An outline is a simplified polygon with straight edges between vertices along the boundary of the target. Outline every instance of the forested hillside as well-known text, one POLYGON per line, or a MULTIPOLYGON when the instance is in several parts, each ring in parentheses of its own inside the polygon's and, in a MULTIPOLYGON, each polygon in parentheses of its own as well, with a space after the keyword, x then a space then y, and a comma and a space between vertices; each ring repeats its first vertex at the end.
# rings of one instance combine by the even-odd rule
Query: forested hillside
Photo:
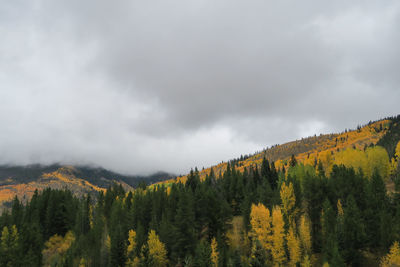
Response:
POLYGON ((73 192, 77 196, 81 197, 89 193, 95 193, 100 191, 104 191, 114 183, 121 184, 125 190, 130 190, 142 183, 150 184, 173 177, 173 176, 167 173, 160 172, 149 176, 129 176, 116 173, 102 168, 98 168, 81 166, 64 166, 55 164, 53 165, 40 165, 18 166, 0 166, 0 208, 9 206, 12 200, 15 196, 24 201, 29 200, 37 189, 40 191, 46 188, 59 189, 67 189, 73 192))
MULTIPOLYGON (((400 116, 396 116, 369 123, 363 126, 359 126, 354 130, 346 130, 342 133, 328 134, 316 136, 312 136, 280 145, 275 145, 265 149, 252 155, 243 155, 238 158, 229 161, 229 163, 234 164, 239 171, 244 171, 244 169, 256 164, 259 165, 262 161, 265 158, 274 163, 277 168, 287 168, 292 154, 296 157, 297 161, 310 165, 316 165, 320 160, 326 167, 331 168, 335 163, 335 155, 349 148, 360 150, 366 150, 367 147, 376 145, 378 143, 386 149, 392 158, 397 141, 400 140, 400 116)), ((215 173, 225 172, 227 166, 227 162, 222 162, 212 167, 215 173)), ((203 180, 206 175, 210 173, 211 167, 200 171, 200 176, 203 180)), ((184 182, 187 176, 185 175, 177 179, 184 182)), ((169 183, 174 182, 173 180, 168 180, 162 183, 169 183)))
POLYGON ((223 266, 400 266, 400 167, 400 142, 396 138, 396 122, 389 119, 369 124, 356 130, 326 137, 324 144, 313 138, 306 142, 313 144, 309 150, 299 149, 299 153, 285 152, 288 157, 275 162, 269 158, 274 153, 266 151, 244 159, 234 160, 203 172, 193 169, 185 178, 150 186, 141 185, 134 190, 127 190, 121 185, 114 185, 105 190, 83 196, 74 195, 70 190, 50 189, 36 191, 26 204, 15 198, 9 211, 5 211, 0 218, 0 266, 223 266), (313 160, 309 160, 308 153, 318 155, 313 160), (380 140, 386 140, 382 146, 375 145, 380 140), (387 152, 394 144, 394 153, 387 152), (328 151, 325 157, 320 156, 324 151, 328 151))

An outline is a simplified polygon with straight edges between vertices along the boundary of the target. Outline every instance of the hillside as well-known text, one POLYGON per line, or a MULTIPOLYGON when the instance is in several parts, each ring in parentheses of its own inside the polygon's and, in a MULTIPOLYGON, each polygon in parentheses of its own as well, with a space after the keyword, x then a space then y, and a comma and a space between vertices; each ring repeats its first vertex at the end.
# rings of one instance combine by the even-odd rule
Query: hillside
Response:
MULTIPOLYGON (((230 160, 229 163, 235 164, 237 170, 242 171, 248 167, 261 164, 264 157, 269 161, 274 163, 276 168, 280 169, 288 167, 290 157, 294 155, 297 161, 305 164, 316 165, 320 160, 327 168, 334 160, 335 154, 348 148, 353 148, 363 150, 369 146, 378 144, 382 146, 387 150, 390 157, 393 156, 395 147, 400 138, 400 116, 370 122, 363 126, 359 126, 354 130, 346 130, 340 133, 325 134, 317 135, 286 143, 272 146, 252 155, 242 156, 236 159, 230 160)), ((218 164, 200 171, 200 178, 203 179, 210 173, 211 169, 218 175, 226 170, 227 162, 222 162, 218 164)), ((171 183, 177 181, 185 182, 187 178, 187 174, 172 180, 167 180, 159 183, 171 183)))
POLYGON ((149 176, 129 176, 120 174, 101 168, 96 168, 84 166, 64 166, 56 164, 47 166, 43 165, 15 166, 0 166, 0 203, 6 204, 16 196, 20 199, 25 200, 30 199, 36 189, 40 191, 48 187, 55 189, 67 189, 71 191, 77 196, 82 196, 89 193, 104 191, 114 183, 121 184, 125 190, 130 190, 142 182, 149 184, 159 181, 166 178, 170 178, 169 174, 160 172, 149 176))
POLYGON ((14 199, 11 204, 0 216, 0 266, 188 266, 339 266, 399 266, 400 256, 400 166, 399 117, 369 123, 354 130, 336 134, 315 136, 269 148, 250 156, 244 156, 202 171, 193 170, 186 176, 168 180, 169 186, 140 186, 134 190, 115 173, 112 177, 106 170, 67 166, 3 167, 3 189, 16 190, 28 197, 22 200, 14 199), (115 181, 121 185, 115 184, 105 190, 104 186, 115 181), (96 196, 86 193, 104 191, 96 196), (33 188, 40 188, 39 193, 33 193, 33 188))

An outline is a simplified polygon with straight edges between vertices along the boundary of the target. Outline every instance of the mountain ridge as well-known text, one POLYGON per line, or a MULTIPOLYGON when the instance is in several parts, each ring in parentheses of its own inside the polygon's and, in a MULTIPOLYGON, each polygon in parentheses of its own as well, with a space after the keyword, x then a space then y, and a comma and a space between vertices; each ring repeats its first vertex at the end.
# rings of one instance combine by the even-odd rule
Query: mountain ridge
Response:
MULTIPOLYGON (((241 171, 254 165, 260 166, 264 157, 269 161, 274 162, 275 168, 287 168, 292 154, 300 163, 316 165, 320 161, 325 162, 331 160, 333 155, 337 152, 352 148, 363 150, 370 146, 380 145, 386 149, 391 158, 393 155, 395 146, 400 139, 400 115, 399 115, 368 122, 366 125, 358 125, 356 129, 347 129, 342 132, 316 135, 272 146, 250 155, 241 156, 238 158, 217 164, 199 171, 200 178, 205 179, 212 169, 216 175, 222 174, 226 169, 228 163, 235 164, 237 170, 241 171)), ((188 175, 183 175, 173 179, 162 181, 156 184, 169 184, 175 182, 185 182, 188 175)))
POLYGON ((149 184, 174 177, 173 175, 163 172, 158 172, 148 176, 130 175, 123 175, 100 167, 64 165, 60 164, 44 165, 40 164, 24 165, 0 165, 0 204, 7 206, 8 202, 12 200, 15 196, 23 200, 28 200, 33 194, 36 189, 40 191, 48 187, 55 189, 68 189, 78 196, 84 195, 88 193, 94 193, 104 191, 114 183, 119 184, 126 190, 131 190, 142 183, 149 184))

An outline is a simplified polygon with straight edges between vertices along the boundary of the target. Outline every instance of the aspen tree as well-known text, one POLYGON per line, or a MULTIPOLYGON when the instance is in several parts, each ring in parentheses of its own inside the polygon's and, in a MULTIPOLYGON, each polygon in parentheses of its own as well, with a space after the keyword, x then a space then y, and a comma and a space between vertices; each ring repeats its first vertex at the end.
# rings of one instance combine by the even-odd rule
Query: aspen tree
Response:
POLYGON ((213 266, 214 267, 218 267, 219 255, 218 249, 218 245, 216 240, 215 237, 214 237, 211 242, 211 259, 213 266))
POLYGON ((385 255, 381 261, 381 267, 387 267, 396 266, 400 266, 400 247, 398 242, 396 241, 391 247, 389 252, 386 256, 385 255))
POLYGON ((287 186, 285 181, 281 186, 280 195, 282 202, 282 210, 286 218, 289 225, 292 225, 294 221, 294 213, 296 198, 294 193, 293 184, 290 182, 287 186))
POLYGON ((294 227, 290 227, 288 232, 287 239, 287 245, 290 257, 289 266, 297 266, 297 263, 299 263, 301 259, 301 246, 300 241, 295 232, 293 228, 294 227))
POLYGON ((284 231, 284 225, 283 216, 281 210, 279 206, 275 206, 272 213, 272 250, 271 248, 272 253, 273 265, 276 266, 284 266, 287 259, 286 259, 284 243, 285 236, 284 231))
POLYGON ((271 219, 269 210, 262 204, 260 203, 257 205, 252 204, 250 216, 250 222, 252 228, 250 232, 250 236, 254 240, 258 240, 262 246, 266 251, 271 251, 271 242, 269 238, 271 235, 271 219))
POLYGON ((160 267, 167 266, 168 261, 167 258, 167 251, 164 244, 160 241, 158 236, 154 230, 149 231, 148 239, 148 243, 147 241, 149 251, 149 255, 153 260, 154 265, 152 266, 160 267))

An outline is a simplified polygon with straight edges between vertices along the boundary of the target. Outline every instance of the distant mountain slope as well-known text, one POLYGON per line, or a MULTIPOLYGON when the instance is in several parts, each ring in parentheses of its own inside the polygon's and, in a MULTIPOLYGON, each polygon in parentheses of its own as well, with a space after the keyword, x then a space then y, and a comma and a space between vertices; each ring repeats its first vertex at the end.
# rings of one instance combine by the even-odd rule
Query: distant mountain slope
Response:
POLYGON ((101 168, 96 168, 84 166, 64 166, 56 164, 47 166, 41 165, 17 166, 0 166, 0 203, 10 201, 16 195, 21 199, 30 198, 36 189, 41 190, 47 187, 55 189, 60 189, 67 188, 79 196, 89 193, 103 191, 108 187, 114 183, 120 184, 128 191, 142 182, 149 184, 174 177, 169 174, 161 172, 148 176, 129 176, 120 174, 101 168))
MULTIPOLYGON (((253 155, 248 155, 235 159, 229 161, 230 163, 235 164, 237 169, 242 171, 247 167, 257 164, 260 165, 264 157, 271 162, 275 162, 276 168, 288 167, 289 160, 292 155, 296 156, 297 161, 308 164, 315 164, 320 160, 323 162, 329 160, 337 152, 350 148, 363 149, 372 145, 380 144, 388 150, 389 155, 393 155, 394 147, 400 139, 400 115, 398 116, 371 122, 363 126, 358 126, 356 130, 346 130, 341 133, 326 134, 317 136, 313 136, 290 142, 280 145, 275 145, 253 155)), ((217 175, 224 172, 227 166, 227 162, 223 162, 216 165, 200 171, 200 177, 203 178, 209 173, 212 167, 215 174, 217 175)), ((186 181, 187 175, 171 180, 167 180, 159 183, 171 183, 177 181, 186 181)))

